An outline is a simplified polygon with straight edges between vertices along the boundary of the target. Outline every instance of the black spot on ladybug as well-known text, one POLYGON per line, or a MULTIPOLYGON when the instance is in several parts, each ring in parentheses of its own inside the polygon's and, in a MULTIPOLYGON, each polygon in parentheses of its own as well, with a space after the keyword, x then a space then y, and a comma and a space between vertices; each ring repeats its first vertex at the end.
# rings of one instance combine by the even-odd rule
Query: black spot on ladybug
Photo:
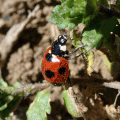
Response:
POLYGON ((45 75, 49 78, 51 78, 55 76, 54 74, 55 73, 50 70, 46 70, 45 73, 45 75))
POLYGON ((63 84, 57 83, 51 83, 52 85, 57 86, 61 86, 63 84))
POLYGON ((47 61, 52 62, 52 54, 48 53, 46 55, 46 59, 47 61))
POLYGON ((61 75, 65 73, 66 72, 66 68, 65 67, 61 67, 59 70, 59 72, 61 75))

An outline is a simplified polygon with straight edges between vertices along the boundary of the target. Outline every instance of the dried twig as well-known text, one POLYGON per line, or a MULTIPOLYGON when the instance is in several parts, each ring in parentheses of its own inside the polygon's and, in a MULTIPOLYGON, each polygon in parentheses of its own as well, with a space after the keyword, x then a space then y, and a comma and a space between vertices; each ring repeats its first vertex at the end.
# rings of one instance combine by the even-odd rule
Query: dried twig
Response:
POLYGON ((23 93, 26 94, 24 95, 33 93, 38 90, 42 90, 50 87, 51 86, 53 86, 51 84, 47 83, 36 83, 34 84, 28 84, 21 86, 23 87, 18 88, 13 92, 11 93, 14 95, 18 93, 23 93))
POLYGON ((100 5, 99 8, 99 12, 100 12, 104 14, 108 17, 113 17, 114 16, 118 18, 120 18, 120 11, 116 11, 115 9, 109 9, 102 5, 100 5))
POLYGON ((37 83, 33 84, 30 84, 22 85, 18 88, 12 89, 7 88, 9 87, 0 87, 0 90, 4 91, 6 94, 14 95, 18 94, 22 96, 24 96, 22 95, 26 96, 30 94, 34 94, 37 90, 41 90, 39 91, 46 89, 47 89, 52 86, 50 83, 37 83))
MULTIPOLYGON (((84 113, 87 112, 88 108, 82 103, 84 102, 79 100, 78 100, 77 96, 74 92, 72 87, 69 87, 68 91, 67 91, 69 96, 74 103, 75 104, 76 112, 81 116, 83 116, 84 113)), ((81 97, 81 100, 83 99, 82 96, 82 95, 78 97, 81 97)))
POLYGON ((89 76, 91 77, 87 76, 89 77, 85 77, 73 78, 69 78, 71 79, 71 83, 72 87, 74 85, 86 85, 84 84, 89 85, 98 85, 107 87, 120 90, 120 82, 116 81, 101 79, 93 77, 89 76))
POLYGON ((120 90, 120 82, 114 81, 115 82, 106 83, 108 82, 103 83, 103 86, 111 88, 120 90))
POLYGON ((117 94, 113 105, 114 105, 115 108, 117 101, 118 97, 120 94, 120 90, 118 90, 118 94, 117 94))

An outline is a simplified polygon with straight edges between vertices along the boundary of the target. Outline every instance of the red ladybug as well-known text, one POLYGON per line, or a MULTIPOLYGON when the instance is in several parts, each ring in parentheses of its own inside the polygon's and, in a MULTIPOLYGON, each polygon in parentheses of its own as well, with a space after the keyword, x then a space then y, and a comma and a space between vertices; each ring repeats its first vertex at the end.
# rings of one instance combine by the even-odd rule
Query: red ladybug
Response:
MULTIPOLYGON (((55 40, 52 44, 52 46, 47 49, 43 57, 42 64, 42 73, 44 77, 46 80, 54 85, 60 86, 61 85, 65 84, 68 78, 69 72, 69 67, 67 59, 68 59, 70 58, 66 58, 65 55, 72 55, 74 53, 80 48, 84 47, 84 46, 77 48, 73 51, 73 53, 68 52, 66 49, 66 43, 68 39, 69 38, 65 35, 59 35, 57 40, 55 40)), ((81 55, 81 54, 77 56, 75 57, 77 57, 81 55)))

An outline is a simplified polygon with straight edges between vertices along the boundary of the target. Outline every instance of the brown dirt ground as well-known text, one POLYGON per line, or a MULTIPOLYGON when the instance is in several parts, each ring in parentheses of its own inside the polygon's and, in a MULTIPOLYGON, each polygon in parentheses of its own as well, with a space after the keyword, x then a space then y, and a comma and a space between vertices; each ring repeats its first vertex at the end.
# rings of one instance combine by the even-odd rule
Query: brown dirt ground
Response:
MULTIPOLYGON (((49 16, 50 16, 55 5, 60 4, 60 0, 17 0, 19 1, 13 0, 0 0, 0 41, 5 37, 6 33, 14 24, 19 23, 25 20, 27 16, 27 11, 29 10, 33 10, 35 6, 35 5, 39 4, 40 5, 40 9, 37 13, 37 17, 28 24, 26 28, 20 37, 17 43, 14 47, 8 58, 7 62, 4 67, 2 71, 2 75, 4 79, 5 80, 11 85, 15 83, 17 81, 21 83, 21 84, 30 83, 42 82, 44 79, 41 73, 41 64, 42 58, 46 49, 50 46, 53 39, 56 35, 55 36, 54 28, 58 29, 54 25, 48 22, 49 16)), ((52 107, 52 111, 51 115, 48 115, 50 119, 57 120, 82 120, 82 118, 74 118, 68 113, 63 104, 63 100, 61 96, 62 92, 62 88, 58 87, 54 87, 51 91, 52 101, 51 103, 52 107), (55 97, 59 95, 59 97, 55 97)), ((70 71, 71 76, 74 77, 83 77, 85 76, 85 72, 86 62, 82 57, 77 58, 79 59, 69 61, 70 71)), ((14 119, 21 120, 26 120, 26 116, 25 113, 28 108, 29 104, 33 100, 34 96, 34 95, 29 96, 31 97, 22 100, 22 101, 14 113, 15 114, 14 119)), ((98 72, 101 71, 101 75, 103 71, 105 77, 110 79, 111 75, 107 72, 102 70, 97 66, 96 68, 98 72)), ((67 45, 69 49, 73 49, 71 44, 69 41, 67 45)), ((78 27, 82 28, 77 32, 80 34, 83 28, 82 24, 78 27)), ((98 61, 95 62, 98 63, 98 61)))

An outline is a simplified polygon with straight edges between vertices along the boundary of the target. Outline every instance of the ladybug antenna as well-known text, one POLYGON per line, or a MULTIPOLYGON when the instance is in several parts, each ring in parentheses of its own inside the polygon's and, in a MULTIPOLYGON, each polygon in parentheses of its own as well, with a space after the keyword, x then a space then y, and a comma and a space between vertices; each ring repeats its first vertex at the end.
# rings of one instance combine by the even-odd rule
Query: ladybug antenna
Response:
POLYGON ((73 38, 72 37, 68 37, 66 34, 62 36, 65 36, 67 40, 73 40, 73 38))
POLYGON ((74 39, 69 37, 68 40, 72 40, 74 39))

